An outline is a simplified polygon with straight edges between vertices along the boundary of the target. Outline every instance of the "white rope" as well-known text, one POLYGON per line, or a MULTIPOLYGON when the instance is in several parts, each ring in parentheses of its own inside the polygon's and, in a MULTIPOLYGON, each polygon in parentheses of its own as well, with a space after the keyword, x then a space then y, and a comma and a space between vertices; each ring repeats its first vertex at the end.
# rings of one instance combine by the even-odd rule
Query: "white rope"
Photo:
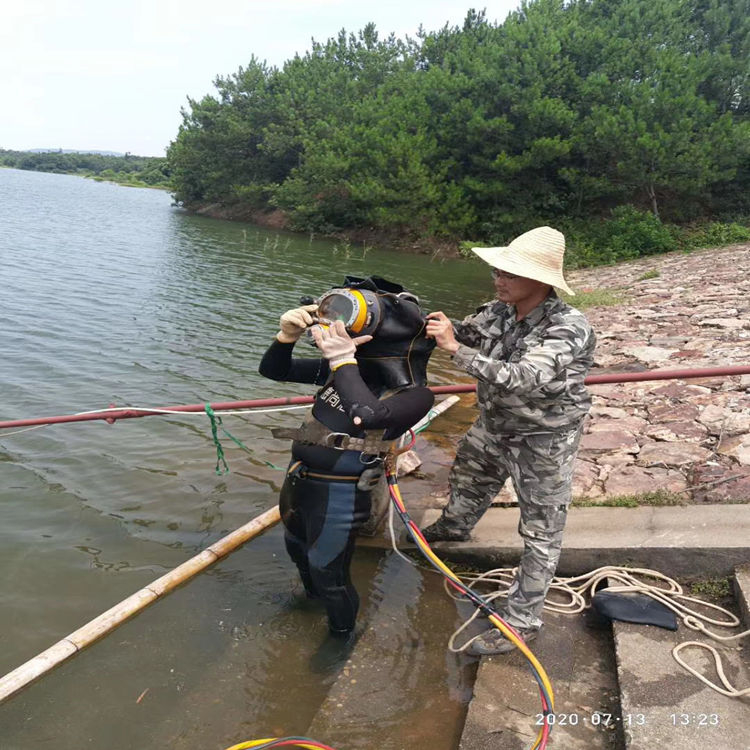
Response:
MULTIPOLYGON (((677 581, 657 571, 649 569, 605 566, 580 576, 553 578, 550 588, 552 596, 563 594, 569 601, 561 601, 550 598, 545 600, 544 609, 561 614, 578 614, 591 606, 590 599, 603 581, 614 584, 598 590, 614 593, 637 593, 647 595, 673 611, 687 627, 722 643, 739 640, 750 636, 750 629, 733 635, 720 635, 708 629, 705 624, 732 629, 740 625, 740 621, 734 614, 715 604, 686 595, 677 581), (704 610, 689 607, 688 602, 704 610), (658 583, 648 583, 645 579, 650 579, 658 583)), ((742 697, 750 694, 750 687, 739 689, 733 686, 726 677, 719 652, 711 645, 697 641, 687 641, 673 647, 672 653, 676 661, 689 672, 716 691, 729 697, 742 697), (707 650, 713 655, 717 674, 723 685, 713 682, 684 661, 678 654, 687 647, 699 647, 707 650)), ((481 585, 492 585, 496 590, 482 596, 487 602, 506 597, 518 568, 497 568, 478 575, 460 576, 469 589, 481 585)), ((461 645, 456 647, 456 640, 481 613, 477 609, 450 637, 448 647, 454 653, 464 652, 479 635, 475 636, 461 645)), ((464 599, 444 582, 447 593, 456 600, 464 599)))
POLYGON ((392 549, 396 554, 411 565, 415 567, 426 569, 400 551, 397 546, 394 525, 394 507, 389 498, 388 523, 389 535, 392 549))
MULTIPOLYGON (((386 485, 386 491, 389 495, 388 500, 388 524, 389 536, 392 548, 395 553, 411 565, 415 567, 422 567, 418 563, 407 556, 398 549, 394 524, 395 511, 393 502, 391 502, 389 489, 386 485)), ((406 433, 398 440, 398 447, 401 448, 406 444, 406 440, 410 433, 406 433)), ((412 429, 415 431, 422 423, 420 420, 412 429)))
MULTIPOLYGON (((171 414, 191 416, 206 416, 205 411, 197 411, 191 412, 179 410, 173 410, 145 407, 122 406, 75 413, 76 416, 81 415, 104 413, 127 410, 142 412, 145 414, 171 414)), ((275 407, 264 409, 252 409, 220 411, 218 416, 230 415, 249 414, 266 413, 311 408, 312 404, 275 407)))
POLYGON ((42 425, 33 426, 10 432, 6 433, 4 432, 0 432, 0 438, 1 438, 26 432, 43 428, 44 427, 48 427, 51 425, 44 424, 42 425))
MULTIPOLYGON (((673 647, 672 653, 676 661, 685 669, 711 688, 725 696, 739 698, 750 694, 750 686, 744 689, 735 688, 729 681, 725 675, 721 658, 716 648, 708 644, 696 641, 688 641, 673 647), (712 655, 714 659, 714 665, 718 676, 724 686, 724 689, 700 673, 696 669, 689 665, 679 656, 679 652, 686 647, 697 647, 708 650, 712 655)), ((737 638, 747 636, 750 632, 749 630, 732 638, 737 638)))

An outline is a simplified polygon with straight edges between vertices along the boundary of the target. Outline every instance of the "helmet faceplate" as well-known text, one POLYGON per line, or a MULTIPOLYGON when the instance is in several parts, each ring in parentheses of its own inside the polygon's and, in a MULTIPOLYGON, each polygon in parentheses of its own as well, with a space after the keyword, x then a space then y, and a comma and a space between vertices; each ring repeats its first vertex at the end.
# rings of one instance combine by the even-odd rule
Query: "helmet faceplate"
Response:
POLYGON ((371 291, 348 288, 335 288, 326 293, 319 298, 317 315, 323 325, 329 324, 339 320, 343 321, 350 335, 373 335, 380 323, 381 317, 381 308, 377 295, 371 291))

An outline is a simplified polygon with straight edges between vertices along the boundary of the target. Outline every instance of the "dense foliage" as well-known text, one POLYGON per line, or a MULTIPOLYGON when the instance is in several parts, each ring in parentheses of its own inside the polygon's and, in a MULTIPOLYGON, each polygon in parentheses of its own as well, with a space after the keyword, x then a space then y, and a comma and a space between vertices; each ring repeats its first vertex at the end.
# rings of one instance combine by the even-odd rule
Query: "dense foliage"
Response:
POLYGON ((108 180, 128 185, 170 188, 169 169, 166 158, 136 156, 129 154, 118 156, 91 153, 54 151, 46 152, 25 152, 4 150, 0 150, 0 165, 20 169, 56 173, 77 174, 97 179, 108 180))
POLYGON ((325 232, 361 228, 402 232, 410 235, 500 241, 538 223, 569 223, 596 241, 601 219, 610 217, 626 230, 636 215, 649 245, 660 244, 661 220, 680 223, 699 217, 727 219, 747 215, 750 190, 750 98, 748 88, 750 0, 537 0, 525 3, 501 24, 490 24, 482 13, 470 12, 462 26, 419 35, 416 40, 380 39, 372 24, 355 35, 344 32, 275 69, 253 59, 235 74, 215 80, 217 95, 189 101, 180 130, 167 152, 178 200, 189 206, 210 202, 284 211, 294 229, 325 232))

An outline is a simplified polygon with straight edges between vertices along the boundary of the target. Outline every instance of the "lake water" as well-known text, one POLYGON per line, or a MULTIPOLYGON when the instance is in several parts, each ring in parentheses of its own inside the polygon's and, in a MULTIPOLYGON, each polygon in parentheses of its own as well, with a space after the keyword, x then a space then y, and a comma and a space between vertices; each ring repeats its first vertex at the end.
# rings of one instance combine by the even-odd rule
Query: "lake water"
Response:
MULTIPOLYGON (((313 389, 263 380, 257 373, 258 360, 274 335, 280 312, 343 281, 344 275, 379 275, 401 283, 419 295, 425 308, 461 316, 491 295, 491 280, 481 264, 394 253, 187 215, 162 191, 129 188, 62 175, 0 170, 0 342, 0 420, 80 412, 113 405, 154 406, 311 393, 313 389)), ((215 475, 216 456, 206 415, 58 425, 16 434, 0 433, 0 675, 6 673, 275 503, 289 444, 271 439, 271 427, 298 424, 302 411, 225 416, 225 425, 254 451, 251 456, 224 442, 231 473, 215 475)), ((300 588, 277 527, 233 554, 0 706, 1 750, 80 749, 223 748, 246 739, 304 733, 341 665, 319 659, 327 637, 324 617, 294 606, 300 588)), ((362 623, 386 597, 402 625, 382 663, 394 670, 394 711, 368 741, 357 731, 339 748, 403 748, 404 727, 428 694, 434 708, 420 735, 428 748, 449 750, 468 695, 465 661, 445 654, 442 645, 457 623, 455 605, 443 595, 439 577, 417 571, 394 555, 359 549, 353 573, 363 598, 362 623)), ((456 382, 449 360, 438 352, 431 361, 431 383, 456 382)), ((435 440, 427 430, 419 440, 435 440)))

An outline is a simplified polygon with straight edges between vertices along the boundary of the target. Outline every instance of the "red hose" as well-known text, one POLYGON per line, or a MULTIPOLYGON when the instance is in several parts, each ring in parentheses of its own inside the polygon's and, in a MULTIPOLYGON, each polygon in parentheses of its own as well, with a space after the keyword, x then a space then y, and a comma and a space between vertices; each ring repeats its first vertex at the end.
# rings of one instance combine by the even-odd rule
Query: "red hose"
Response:
MULTIPOLYGON (((164 407, 156 407, 153 411, 146 408, 130 408, 71 415, 0 421, 0 429, 29 427, 38 425, 99 420, 113 421, 157 415, 163 410, 192 413, 205 411, 205 403, 164 407)), ((628 373, 615 373, 588 376, 584 381, 588 385, 611 383, 679 379, 683 379, 750 374, 750 365, 712 368, 704 368, 662 371, 651 371, 628 373)), ((209 404, 214 411, 310 404, 314 401, 314 396, 297 396, 260 399, 244 401, 218 402, 209 404)), ((477 385, 468 383, 457 385, 435 386, 430 389, 437 394, 474 392, 477 385)))

